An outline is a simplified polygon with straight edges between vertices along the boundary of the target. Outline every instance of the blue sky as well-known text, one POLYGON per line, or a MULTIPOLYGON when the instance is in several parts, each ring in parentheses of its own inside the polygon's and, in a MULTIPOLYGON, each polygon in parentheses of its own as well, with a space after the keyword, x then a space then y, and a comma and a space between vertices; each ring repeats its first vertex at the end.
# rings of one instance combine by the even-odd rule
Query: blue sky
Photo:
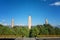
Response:
POLYGON ((11 24, 11 19, 14 18, 15 25, 16 24, 22 24, 27 25, 28 23, 28 16, 32 16, 32 25, 40 24, 44 24, 45 19, 47 18, 50 24, 55 25, 59 25, 60 23, 60 1, 58 0, 0 0, 0 23, 3 22, 9 24, 11 24))

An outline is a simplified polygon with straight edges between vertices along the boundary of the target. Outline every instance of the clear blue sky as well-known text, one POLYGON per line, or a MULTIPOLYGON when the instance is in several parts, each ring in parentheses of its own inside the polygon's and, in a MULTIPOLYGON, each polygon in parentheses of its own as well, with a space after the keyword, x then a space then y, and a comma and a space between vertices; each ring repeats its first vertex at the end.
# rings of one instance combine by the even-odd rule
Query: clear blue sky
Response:
POLYGON ((46 18, 47 18, 50 24, 55 25, 59 25, 60 23, 60 1, 58 0, 0 0, 0 21, 1 23, 4 19, 5 23, 6 23, 10 24, 11 23, 11 19, 14 18, 15 24, 23 24, 27 25, 28 21, 28 17, 29 15, 32 16, 32 24, 36 25, 37 24, 44 24, 45 17, 46 18))

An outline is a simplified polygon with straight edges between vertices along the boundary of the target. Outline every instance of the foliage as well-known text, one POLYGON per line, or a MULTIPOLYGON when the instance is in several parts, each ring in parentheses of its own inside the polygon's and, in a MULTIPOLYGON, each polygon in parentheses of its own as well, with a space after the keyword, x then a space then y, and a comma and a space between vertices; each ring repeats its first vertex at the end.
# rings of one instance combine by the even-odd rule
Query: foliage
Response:
POLYGON ((36 37, 39 33, 39 31, 37 27, 33 27, 31 30, 31 34, 30 32, 31 36, 32 37, 36 37))
POLYGON ((60 28, 56 27, 54 27, 49 24, 40 25, 34 26, 30 29, 29 30, 27 26, 15 26, 12 28, 8 26, 5 26, 0 24, 0 35, 13 35, 23 37, 37 37, 39 35, 60 35, 60 28))

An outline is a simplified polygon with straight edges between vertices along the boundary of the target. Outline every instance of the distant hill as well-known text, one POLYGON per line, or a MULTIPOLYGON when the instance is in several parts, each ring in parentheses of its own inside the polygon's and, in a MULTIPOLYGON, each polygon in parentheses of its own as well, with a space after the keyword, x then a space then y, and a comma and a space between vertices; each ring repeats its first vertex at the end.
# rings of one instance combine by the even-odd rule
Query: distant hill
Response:
POLYGON ((60 25, 55 26, 58 27, 60 28, 60 25))

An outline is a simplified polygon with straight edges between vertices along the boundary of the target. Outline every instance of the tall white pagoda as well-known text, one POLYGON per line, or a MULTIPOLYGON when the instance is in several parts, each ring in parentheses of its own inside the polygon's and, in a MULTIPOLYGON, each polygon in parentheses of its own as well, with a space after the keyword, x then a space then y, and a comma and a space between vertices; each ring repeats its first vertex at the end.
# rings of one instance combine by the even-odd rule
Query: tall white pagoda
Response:
POLYGON ((11 24, 12 29, 14 26, 14 19, 12 19, 11 24))
POLYGON ((32 24, 32 20, 30 15, 28 18, 28 28, 31 29, 32 24))

